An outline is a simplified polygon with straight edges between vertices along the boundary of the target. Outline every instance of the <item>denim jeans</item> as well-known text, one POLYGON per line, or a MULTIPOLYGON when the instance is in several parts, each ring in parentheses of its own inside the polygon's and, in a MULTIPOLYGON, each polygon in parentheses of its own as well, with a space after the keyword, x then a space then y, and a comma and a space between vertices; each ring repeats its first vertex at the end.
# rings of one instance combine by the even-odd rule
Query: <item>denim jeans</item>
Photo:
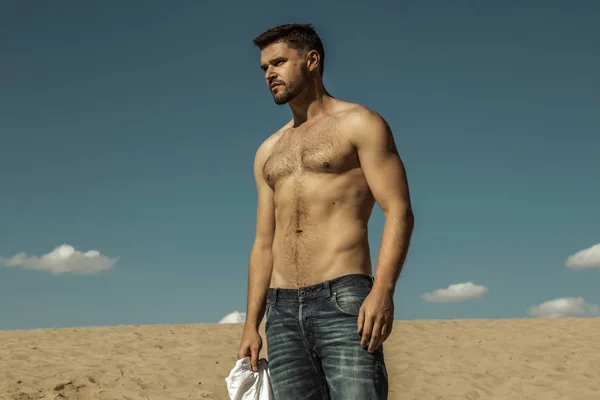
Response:
POLYGON ((270 288, 267 295, 266 328, 267 349, 272 386, 276 400, 386 400, 388 395, 388 379, 382 346, 372 353, 360 346, 361 337, 357 332, 359 309, 373 286, 373 277, 365 274, 350 274, 317 284, 297 289, 270 288))

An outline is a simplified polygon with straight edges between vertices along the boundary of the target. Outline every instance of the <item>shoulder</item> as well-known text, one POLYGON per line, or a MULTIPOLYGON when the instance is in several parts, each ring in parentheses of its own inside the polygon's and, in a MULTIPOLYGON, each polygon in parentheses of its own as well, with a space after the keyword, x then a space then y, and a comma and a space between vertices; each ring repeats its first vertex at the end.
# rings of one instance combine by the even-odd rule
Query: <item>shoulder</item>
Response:
POLYGON ((386 141, 392 137, 391 130, 386 120, 377 112, 363 105, 349 103, 345 111, 342 112, 339 119, 340 129, 351 143, 356 146, 367 143, 375 142, 386 141))
POLYGON ((293 123, 293 119, 275 132, 262 141, 256 150, 255 155, 255 162, 258 164, 264 164, 269 157, 272 153, 274 146, 280 138, 285 130, 288 129, 293 123))

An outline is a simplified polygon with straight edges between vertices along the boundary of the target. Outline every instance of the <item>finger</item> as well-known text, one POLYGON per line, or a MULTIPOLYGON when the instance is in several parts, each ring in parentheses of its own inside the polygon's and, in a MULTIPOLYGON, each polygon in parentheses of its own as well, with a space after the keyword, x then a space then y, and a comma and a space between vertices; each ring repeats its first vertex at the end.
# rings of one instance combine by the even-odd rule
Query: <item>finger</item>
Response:
POLYGON ((382 328, 381 331, 381 335, 378 346, 379 347, 388 339, 391 334, 393 325, 393 320, 392 322, 388 322, 384 323, 382 328))
POLYGON ((237 356, 238 360, 249 356, 250 352, 248 347, 246 346, 239 348, 239 350, 237 356))
POLYGON ((382 329, 382 331, 383 341, 387 340, 387 338, 391 335, 393 327, 393 321, 389 321, 385 323, 382 329))
POLYGON ((371 354, 372 353, 379 347, 379 343, 381 336, 382 327, 382 323, 379 319, 375 321, 370 339, 368 350, 371 354))
POLYGON ((365 317, 364 309, 361 307, 359 311, 358 321, 357 326, 357 333, 360 334, 362 333, 365 317))
POLYGON ((386 324, 385 322, 382 326, 381 330, 380 345, 387 339, 389 335, 389 330, 387 322, 386 324))
POLYGON ((374 320, 373 317, 365 316, 365 321, 362 330, 361 347, 366 348, 369 342, 372 333, 373 325, 374 320))
POLYGON ((256 372, 258 371, 258 348, 254 347, 252 347, 251 352, 251 366, 253 371, 256 372))

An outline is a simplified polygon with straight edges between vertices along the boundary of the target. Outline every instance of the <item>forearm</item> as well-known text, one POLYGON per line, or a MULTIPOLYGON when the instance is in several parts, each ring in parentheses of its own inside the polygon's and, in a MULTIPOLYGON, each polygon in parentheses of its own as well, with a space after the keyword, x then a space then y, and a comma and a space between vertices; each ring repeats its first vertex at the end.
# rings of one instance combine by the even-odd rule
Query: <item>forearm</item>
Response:
POLYGON ((397 211, 390 211, 385 213, 385 223, 376 268, 376 274, 374 284, 375 289, 394 293, 397 282, 406 259, 414 225, 414 217, 411 210, 401 210, 397 211))
POLYGON ((258 330, 265 312, 266 298, 271 278, 273 261, 271 248, 255 246, 251 253, 248 270, 248 283, 247 306, 245 329, 258 330))

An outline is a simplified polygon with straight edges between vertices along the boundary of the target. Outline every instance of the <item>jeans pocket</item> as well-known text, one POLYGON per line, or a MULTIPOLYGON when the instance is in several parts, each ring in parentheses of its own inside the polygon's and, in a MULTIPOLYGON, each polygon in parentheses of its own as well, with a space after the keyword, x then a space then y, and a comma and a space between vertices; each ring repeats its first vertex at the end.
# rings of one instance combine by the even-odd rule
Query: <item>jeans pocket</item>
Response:
POLYGON ((365 299, 370 292, 371 288, 367 286, 354 286, 343 288, 332 293, 332 302, 335 307, 340 313, 356 317, 358 316, 361 307, 365 299))

